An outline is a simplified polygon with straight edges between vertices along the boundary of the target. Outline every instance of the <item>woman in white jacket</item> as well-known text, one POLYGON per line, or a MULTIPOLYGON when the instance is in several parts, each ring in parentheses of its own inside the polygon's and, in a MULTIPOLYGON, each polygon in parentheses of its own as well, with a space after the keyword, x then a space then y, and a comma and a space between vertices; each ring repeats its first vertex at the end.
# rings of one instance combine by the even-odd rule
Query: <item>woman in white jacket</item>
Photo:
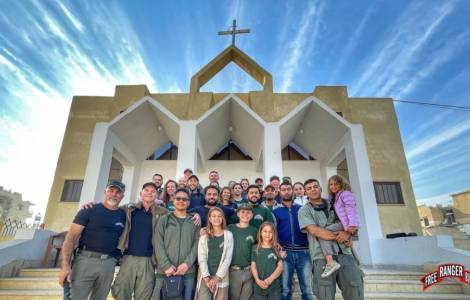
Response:
POLYGON ((199 270, 198 275, 196 299, 201 300, 228 300, 229 273, 229 269, 232 258, 233 248, 233 237, 231 232, 226 229, 227 227, 223 211, 217 207, 212 207, 208 213, 208 223, 205 234, 200 237, 198 247, 198 256, 199 270))

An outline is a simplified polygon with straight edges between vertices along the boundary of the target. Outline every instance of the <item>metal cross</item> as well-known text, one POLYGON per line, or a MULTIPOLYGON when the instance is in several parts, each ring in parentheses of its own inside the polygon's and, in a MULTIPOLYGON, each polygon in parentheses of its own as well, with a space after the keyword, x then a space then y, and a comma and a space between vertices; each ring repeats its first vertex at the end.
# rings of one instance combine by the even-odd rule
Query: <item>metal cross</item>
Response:
POLYGON ((236 20, 234 19, 233 21, 232 30, 228 31, 222 31, 218 32, 218 35, 232 35, 232 44, 234 47, 235 43, 235 35, 237 34, 250 33, 250 30, 248 29, 244 29, 236 30, 236 20))

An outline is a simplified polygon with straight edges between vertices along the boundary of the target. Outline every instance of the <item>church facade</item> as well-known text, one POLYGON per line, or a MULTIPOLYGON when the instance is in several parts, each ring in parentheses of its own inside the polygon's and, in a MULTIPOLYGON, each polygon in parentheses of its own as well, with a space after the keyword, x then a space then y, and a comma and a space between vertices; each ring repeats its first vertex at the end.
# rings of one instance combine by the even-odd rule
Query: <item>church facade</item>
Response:
POLYGON ((135 201, 143 183, 151 180, 153 173, 161 173, 165 180, 181 177, 185 168, 191 168, 199 177, 203 186, 208 182, 208 173, 215 169, 221 174, 220 183, 222 187, 232 180, 263 178, 267 182, 270 176, 290 176, 294 182, 312 178, 318 178, 327 196, 327 180, 331 175, 340 174, 348 178, 358 199, 358 210, 363 225, 359 238, 359 251, 364 262, 374 263, 374 243, 389 233, 404 232, 421 234, 421 227, 392 98, 350 98, 345 86, 318 86, 310 93, 274 93, 271 75, 233 44, 222 52, 192 77, 189 93, 152 94, 145 85, 117 86, 114 95, 109 97, 74 96, 51 191, 45 218, 46 228, 58 231, 66 230, 81 203, 101 200, 104 188, 109 179, 122 179, 127 188, 124 201, 135 201), (200 88, 229 63, 235 63, 264 88, 260 91, 232 94, 200 92, 200 88))

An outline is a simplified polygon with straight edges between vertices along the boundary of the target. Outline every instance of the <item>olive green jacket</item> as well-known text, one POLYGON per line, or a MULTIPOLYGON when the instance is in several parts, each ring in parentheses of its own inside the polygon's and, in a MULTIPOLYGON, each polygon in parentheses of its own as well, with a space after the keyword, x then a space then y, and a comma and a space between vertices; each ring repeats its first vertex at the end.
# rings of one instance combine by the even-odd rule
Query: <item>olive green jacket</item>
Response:
POLYGON ((196 274, 195 264, 197 256, 200 226, 195 225, 192 219, 192 216, 188 214, 181 225, 174 213, 170 213, 161 217, 158 222, 156 232, 154 235, 154 252, 157 259, 157 275, 165 274, 165 270, 169 269, 171 266, 178 267, 181 263, 186 263, 189 268, 186 274, 196 274))

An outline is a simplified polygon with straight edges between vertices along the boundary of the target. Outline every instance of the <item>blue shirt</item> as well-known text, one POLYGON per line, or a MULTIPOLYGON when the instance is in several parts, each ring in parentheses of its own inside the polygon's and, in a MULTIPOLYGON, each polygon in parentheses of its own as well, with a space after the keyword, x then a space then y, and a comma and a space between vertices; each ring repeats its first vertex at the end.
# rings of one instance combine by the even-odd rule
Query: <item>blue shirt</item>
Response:
POLYGON ((197 189, 193 192, 194 191, 190 191, 190 204, 188 208, 188 211, 197 207, 204 206, 205 204, 205 198, 204 194, 201 193, 199 189, 197 189))
MULTIPOLYGON (((201 227, 205 227, 207 226, 209 207, 204 206, 200 206, 188 211, 191 213, 198 213, 201 219, 201 227)), ((219 205, 215 205, 218 207, 223 211, 226 222, 228 225, 231 218, 234 213, 234 210, 228 207, 219 205)))
POLYGON ((83 209, 78 212, 73 221, 73 223, 84 226, 84 228, 79 241, 79 248, 84 250, 91 251, 118 256, 119 254, 117 247, 119 239, 123 231, 126 220, 126 216, 124 210, 121 209, 115 210, 108 209, 101 203, 87 209, 83 209))
POLYGON ((298 212, 301 208, 301 206, 297 204, 293 203, 291 208, 285 207, 284 205, 273 210, 272 213, 276 220, 278 234, 279 244, 287 250, 308 250, 308 241, 307 234, 300 231, 298 216, 298 212))
POLYGON ((152 217, 153 217, 151 210, 150 208, 147 212, 144 207, 140 209, 133 209, 131 217, 131 227, 129 235, 128 247, 125 254, 129 255, 147 257, 151 257, 153 253, 152 238, 152 217))

